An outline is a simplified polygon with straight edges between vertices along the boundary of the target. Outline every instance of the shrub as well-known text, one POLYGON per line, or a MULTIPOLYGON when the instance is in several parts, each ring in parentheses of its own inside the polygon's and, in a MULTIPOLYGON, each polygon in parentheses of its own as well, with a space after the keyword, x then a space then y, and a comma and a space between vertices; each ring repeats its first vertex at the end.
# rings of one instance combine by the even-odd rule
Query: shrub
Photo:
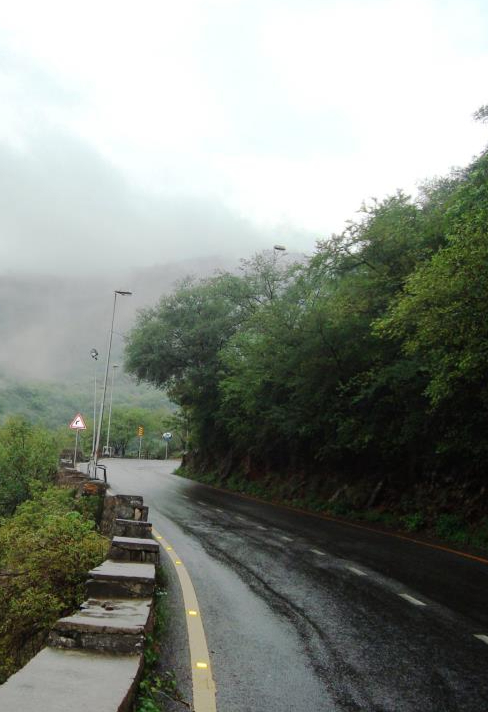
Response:
POLYGON ((437 519, 435 525, 435 532, 438 537, 461 544, 465 543, 470 539, 466 528, 466 524, 461 516, 455 514, 443 513, 437 519))
POLYGON ((327 512, 332 515, 341 516, 347 516, 351 511, 351 505, 347 502, 343 500, 335 500, 337 501, 327 503, 327 512))
POLYGON ((409 532, 415 532, 420 530, 425 527, 425 519, 424 515, 420 512, 416 512, 409 514, 407 514, 401 517, 401 520, 405 529, 409 532))
POLYGON ((476 546, 484 548, 488 547, 488 517, 485 517, 483 521, 479 524, 475 530, 472 535, 471 543, 476 546))
POLYGON ((4 521, 0 529, 0 585, 3 593, 0 599, 0 684, 42 647, 50 627, 59 616, 69 612, 80 604, 83 597, 86 572, 103 561, 108 548, 108 541, 95 531, 95 523, 77 510, 72 491, 51 487, 43 491, 36 489, 33 499, 18 505, 15 515, 4 521))

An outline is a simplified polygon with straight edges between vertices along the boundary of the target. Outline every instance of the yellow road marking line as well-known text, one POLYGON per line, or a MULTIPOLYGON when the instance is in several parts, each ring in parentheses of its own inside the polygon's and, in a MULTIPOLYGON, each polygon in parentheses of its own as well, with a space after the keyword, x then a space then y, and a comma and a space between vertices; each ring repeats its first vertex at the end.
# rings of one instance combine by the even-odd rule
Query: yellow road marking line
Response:
POLYGON ((183 594, 184 604, 188 615, 186 616, 192 673, 193 693, 193 704, 195 712, 216 712, 215 685, 212 674, 208 649, 199 607, 194 588, 186 568, 173 549, 164 538, 153 528, 153 535, 159 542, 175 566, 183 594))

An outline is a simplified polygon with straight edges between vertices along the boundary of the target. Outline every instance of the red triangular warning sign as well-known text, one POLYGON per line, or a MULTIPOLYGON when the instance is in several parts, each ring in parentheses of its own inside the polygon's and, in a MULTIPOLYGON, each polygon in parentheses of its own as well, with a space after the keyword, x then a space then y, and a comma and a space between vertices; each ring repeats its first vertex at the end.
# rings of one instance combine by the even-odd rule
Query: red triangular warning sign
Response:
POLYGON ((75 429, 75 430, 79 429, 83 430, 86 429, 86 425, 82 416, 79 412, 70 424, 69 427, 71 429, 75 429))

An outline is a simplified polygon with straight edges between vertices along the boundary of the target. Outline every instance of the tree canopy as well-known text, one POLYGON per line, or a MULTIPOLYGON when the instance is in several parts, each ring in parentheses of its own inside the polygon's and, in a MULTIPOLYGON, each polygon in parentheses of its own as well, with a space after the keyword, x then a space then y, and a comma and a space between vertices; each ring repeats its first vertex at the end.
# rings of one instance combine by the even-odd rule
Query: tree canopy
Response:
POLYGON ((186 281, 156 306, 141 313, 127 345, 127 368, 140 379, 166 389, 192 420, 192 443, 203 463, 217 463, 230 453, 237 458, 250 458, 258 465, 274 468, 286 466, 306 470, 364 470, 408 476, 442 468, 463 467, 482 471, 488 455, 488 325, 488 153, 484 153, 465 169, 425 184, 415 200, 402 192, 364 206, 359 216, 343 233, 318 242, 314 255, 295 264, 266 252, 243 264, 241 274, 222 273, 198 282, 186 281))

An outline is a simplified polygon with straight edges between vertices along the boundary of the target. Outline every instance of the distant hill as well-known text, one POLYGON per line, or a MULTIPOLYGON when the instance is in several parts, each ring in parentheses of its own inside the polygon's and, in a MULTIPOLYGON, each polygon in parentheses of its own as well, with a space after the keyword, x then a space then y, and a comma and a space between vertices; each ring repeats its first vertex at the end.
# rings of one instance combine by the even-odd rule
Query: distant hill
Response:
MULTIPOLYGON (((209 257, 204 260, 188 260, 135 270, 124 274, 112 274, 109 267, 104 279, 76 274, 76 264, 68 265, 64 276, 49 277, 4 275, 0 280, 0 419, 13 412, 21 412, 36 420, 53 420, 61 425, 78 410, 92 412, 93 404, 94 363, 89 351, 95 347, 99 353, 97 366, 99 386, 103 378, 108 337, 115 289, 132 290, 132 297, 118 297, 111 363, 123 363, 124 335, 134 323, 138 309, 155 304, 163 294, 170 292, 175 282, 189 275, 200 277, 208 276, 218 269, 233 268, 218 257, 209 257)), ((136 384, 121 371, 117 371, 114 404, 156 408, 168 403, 165 395, 155 389, 136 384)))

